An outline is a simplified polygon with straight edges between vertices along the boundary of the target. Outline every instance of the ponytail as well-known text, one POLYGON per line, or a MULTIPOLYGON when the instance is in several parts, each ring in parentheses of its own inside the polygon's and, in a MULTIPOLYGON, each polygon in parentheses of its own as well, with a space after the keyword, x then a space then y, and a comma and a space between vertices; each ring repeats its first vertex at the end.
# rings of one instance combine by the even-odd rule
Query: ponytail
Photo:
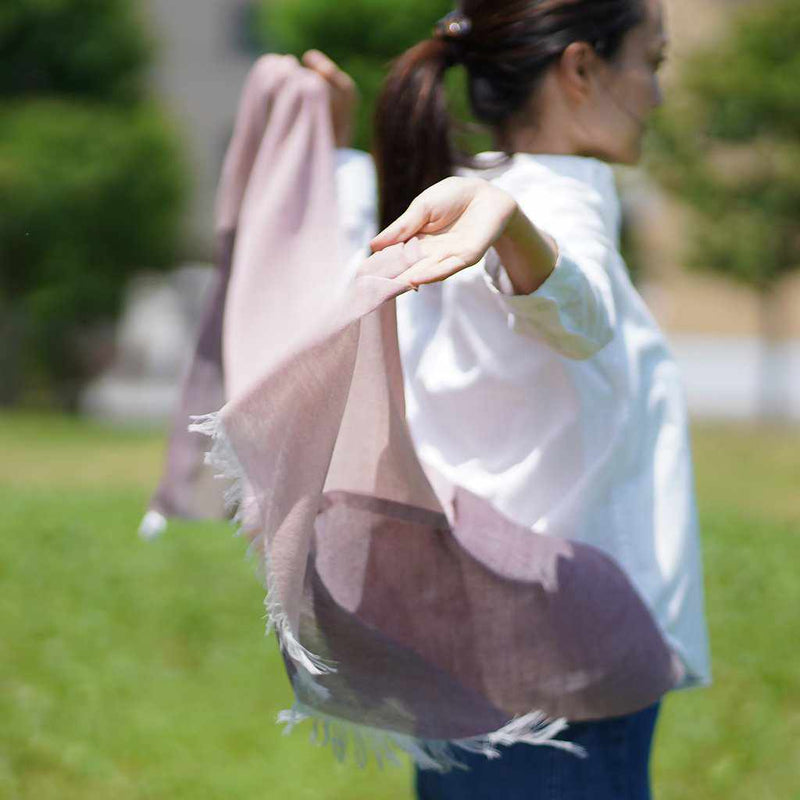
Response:
POLYGON ((550 67, 573 41, 590 42, 601 57, 613 61, 627 32, 646 19, 644 0, 459 0, 459 9, 437 22, 436 35, 408 50, 395 62, 378 101, 375 124, 376 161, 380 191, 380 220, 382 228, 401 215, 420 192, 452 174, 457 165, 474 165, 473 161, 455 150, 444 88, 444 72, 457 62, 466 68, 468 93, 473 117, 494 133, 497 144, 503 144, 506 125, 524 107, 550 67))
POLYGON ((413 199, 425 189, 452 174, 456 159, 451 136, 451 122, 446 99, 443 75, 453 62, 451 43, 441 38, 434 38, 417 44, 396 60, 385 82, 376 107, 375 130, 375 150, 380 196, 380 227, 385 227, 404 212, 413 199))

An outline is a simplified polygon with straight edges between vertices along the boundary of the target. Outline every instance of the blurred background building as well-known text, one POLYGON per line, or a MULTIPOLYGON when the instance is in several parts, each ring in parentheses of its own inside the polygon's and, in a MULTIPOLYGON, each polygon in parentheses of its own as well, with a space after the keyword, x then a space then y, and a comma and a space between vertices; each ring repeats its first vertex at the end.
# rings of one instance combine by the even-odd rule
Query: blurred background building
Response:
POLYGON ((194 188, 188 209, 190 234, 199 252, 207 257, 213 250, 213 200, 220 168, 232 127, 241 88, 248 69, 261 50, 252 30, 256 5, 250 0, 145 0, 143 7, 157 44, 158 57, 153 72, 153 85, 176 119, 186 140, 194 181, 194 188))

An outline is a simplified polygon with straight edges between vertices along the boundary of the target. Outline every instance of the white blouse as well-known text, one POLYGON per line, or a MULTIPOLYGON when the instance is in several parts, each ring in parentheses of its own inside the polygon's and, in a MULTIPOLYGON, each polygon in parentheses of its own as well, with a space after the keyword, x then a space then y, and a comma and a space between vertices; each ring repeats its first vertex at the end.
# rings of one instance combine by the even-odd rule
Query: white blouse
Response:
MULTIPOLYGON (((686 403, 678 370, 655 321, 632 283, 619 251, 620 208, 611 167, 595 159, 574 156, 516 154, 508 163, 475 173, 511 193, 534 224, 554 237, 561 251, 553 273, 534 293, 516 296, 493 248, 482 262, 439 283, 425 285, 398 298, 398 329, 404 369, 408 420, 419 457, 451 481, 488 500, 509 517, 539 533, 591 543, 615 559, 631 579, 686 667, 686 687, 711 681, 686 403)), ((362 250, 375 230, 375 184, 372 163, 365 154, 340 150, 338 176, 342 224, 353 250, 362 250)), ((488 165, 498 154, 481 155, 488 165)))

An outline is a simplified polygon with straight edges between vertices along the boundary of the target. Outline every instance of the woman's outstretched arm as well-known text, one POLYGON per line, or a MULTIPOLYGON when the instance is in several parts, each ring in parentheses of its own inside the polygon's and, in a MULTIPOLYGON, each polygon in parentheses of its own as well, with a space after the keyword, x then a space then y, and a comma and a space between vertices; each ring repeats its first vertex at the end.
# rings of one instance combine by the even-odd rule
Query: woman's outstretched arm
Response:
POLYGON ((613 248, 597 209, 581 197, 562 197, 564 223, 560 242, 572 244, 568 252, 563 252, 552 237, 539 229, 509 193, 482 179, 450 177, 419 194, 405 213, 378 235, 371 243, 374 251, 418 236, 423 258, 397 278, 406 281, 412 288, 444 279, 480 261, 490 252, 494 256, 487 260, 487 284, 515 330, 543 341, 566 357, 576 359, 592 357, 614 337, 616 313, 606 262, 613 248), (488 262, 499 262, 512 289, 502 289, 488 274, 488 262))
POLYGON ((420 241, 423 259, 400 277, 413 287, 442 280, 480 261, 492 245, 498 251, 516 293, 528 294, 536 290, 552 272, 557 260, 557 247, 552 239, 538 230, 522 211, 512 196, 503 190, 482 179, 450 177, 432 186, 417 197, 404 214, 372 240, 372 248, 376 251, 416 236, 420 241))

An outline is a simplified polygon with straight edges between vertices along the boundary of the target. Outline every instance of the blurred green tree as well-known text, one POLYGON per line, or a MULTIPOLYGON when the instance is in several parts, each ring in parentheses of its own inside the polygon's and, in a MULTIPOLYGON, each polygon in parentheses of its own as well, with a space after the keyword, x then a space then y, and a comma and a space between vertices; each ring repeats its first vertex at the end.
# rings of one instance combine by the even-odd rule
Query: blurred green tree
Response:
POLYGON ((3 66, 0 76, 0 95, 57 94, 128 103, 140 101, 145 93, 145 70, 149 63, 150 45, 135 13, 135 6, 128 0, 4 0, 0 9, 0 50, 3 66))
POLYGON ((4 372, 0 404, 42 395, 72 408, 82 383, 99 364, 89 332, 117 315, 127 280, 135 270, 170 268, 178 255, 186 175, 176 133, 158 109, 146 100, 146 78, 151 50, 131 0, 4 0, 0 9, 0 98, 0 208, 0 326, 4 333, 0 364, 4 372))
POLYGON ((785 370, 780 357, 780 280, 800 266, 800 38, 800 4, 795 0, 771 0, 747 5, 737 13, 726 38, 688 60, 676 97, 658 117, 648 166, 663 186, 687 203, 694 213, 687 259, 690 267, 719 272, 758 290, 761 300, 762 337, 761 412, 766 417, 784 416, 788 396, 781 388, 785 370))
MULTIPOLYGON (((389 5, 385 0, 349 0, 338 2, 327 0, 261 0, 254 18, 258 37, 268 50, 290 53, 299 57, 306 50, 314 48, 324 51, 355 79, 360 91, 361 99, 355 133, 355 146, 369 150, 372 138, 372 116, 375 102, 391 61, 412 45, 430 36, 436 21, 454 8, 453 0, 404 0, 389 5)), ((448 72, 448 87, 454 114, 462 122, 473 123, 468 114, 462 70, 455 69, 448 72)), ((473 135, 468 144, 473 147, 481 147, 488 139, 473 135)))
POLYGON ((133 110, 88 106, 61 100, 39 100, 5 108, 0 113, 0 206, 5 210, 0 219, 0 296, 6 305, 23 312, 29 343, 39 367, 44 368, 68 406, 72 404, 87 368, 87 352, 78 345, 87 326, 112 317, 119 309, 125 284, 131 273, 145 266, 155 269, 173 266, 182 210, 183 169, 176 138, 160 115, 147 106, 133 110))

